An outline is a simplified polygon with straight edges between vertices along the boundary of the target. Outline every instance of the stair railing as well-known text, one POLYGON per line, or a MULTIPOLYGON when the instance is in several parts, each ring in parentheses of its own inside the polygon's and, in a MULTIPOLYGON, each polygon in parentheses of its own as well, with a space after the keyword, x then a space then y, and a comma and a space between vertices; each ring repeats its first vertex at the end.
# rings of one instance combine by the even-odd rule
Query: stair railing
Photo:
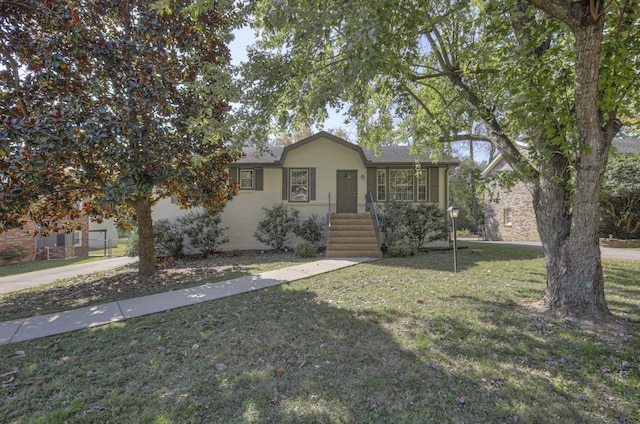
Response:
POLYGON ((326 224, 325 237, 325 242, 328 250, 329 242, 329 233, 331 225, 331 194, 329 191, 328 196, 328 208, 326 224))
POLYGON ((376 206, 373 195, 370 191, 365 195, 366 203, 366 210, 370 213, 374 227, 377 243, 380 248, 380 225, 376 206))

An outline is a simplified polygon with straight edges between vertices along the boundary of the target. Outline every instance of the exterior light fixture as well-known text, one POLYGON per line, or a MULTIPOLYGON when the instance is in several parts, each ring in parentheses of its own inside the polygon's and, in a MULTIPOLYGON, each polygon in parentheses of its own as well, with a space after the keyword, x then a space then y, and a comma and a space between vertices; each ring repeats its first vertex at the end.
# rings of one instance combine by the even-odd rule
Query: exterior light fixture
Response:
POLYGON ((457 206, 450 206, 447 210, 452 221, 453 237, 454 262, 454 273, 457 273, 457 242, 456 225, 455 221, 459 214, 460 210, 457 206))

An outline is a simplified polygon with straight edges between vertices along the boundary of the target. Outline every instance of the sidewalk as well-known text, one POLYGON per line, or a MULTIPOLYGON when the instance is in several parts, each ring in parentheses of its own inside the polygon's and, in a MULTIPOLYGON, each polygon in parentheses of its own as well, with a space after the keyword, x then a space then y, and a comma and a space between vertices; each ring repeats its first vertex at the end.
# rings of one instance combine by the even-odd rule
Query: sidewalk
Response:
POLYGON ((350 258, 348 259, 326 259, 289 267, 282 269, 220 282, 202 285, 197 287, 156 294, 56 313, 4 322, 0 322, 0 345, 39 338, 97 326, 200 303, 290 282, 347 267, 371 260, 367 258, 350 258))

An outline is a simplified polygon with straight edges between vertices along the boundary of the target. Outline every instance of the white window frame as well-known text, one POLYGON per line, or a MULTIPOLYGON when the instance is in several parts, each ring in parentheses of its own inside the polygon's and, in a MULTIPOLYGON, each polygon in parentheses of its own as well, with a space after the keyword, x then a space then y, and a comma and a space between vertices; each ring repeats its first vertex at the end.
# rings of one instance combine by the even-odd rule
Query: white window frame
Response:
POLYGON ((378 169, 376 176, 377 180, 376 181, 376 197, 377 201, 386 201, 387 187, 386 179, 387 177, 386 173, 386 169, 378 169))
POLYGON ((309 168, 289 168, 289 202, 309 202, 310 196, 309 190, 310 176, 310 172, 309 168))
POLYGON ((507 226, 512 226, 513 224, 513 215, 512 210, 511 208, 507 208, 505 209, 504 210, 504 225, 507 226))
POLYGON ((82 246, 82 230, 75 230, 73 233, 73 246, 76 247, 82 246))
POLYGON ((389 200, 404 201, 414 201, 414 169, 389 169, 389 188, 388 193, 389 200), (397 189, 398 186, 403 184, 408 184, 408 187, 399 191, 397 189))
POLYGON ((255 190, 255 170, 247 168, 242 168, 238 170, 238 174, 239 190, 255 190), (245 177, 242 173, 249 173, 251 177, 245 177))
POLYGON ((423 169, 418 173, 416 177, 417 183, 417 201, 428 201, 429 197, 428 188, 429 188, 428 183, 428 174, 427 170, 423 169))

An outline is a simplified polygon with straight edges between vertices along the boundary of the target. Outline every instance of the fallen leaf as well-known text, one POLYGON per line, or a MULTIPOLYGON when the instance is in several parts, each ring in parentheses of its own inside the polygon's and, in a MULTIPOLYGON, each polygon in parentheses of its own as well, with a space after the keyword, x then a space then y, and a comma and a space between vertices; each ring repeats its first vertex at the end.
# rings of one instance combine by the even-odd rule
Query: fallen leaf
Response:
POLYGON ((283 368, 278 368, 276 371, 276 375, 279 377, 284 377, 282 376, 286 375, 286 370, 283 368))
POLYGON ((26 356, 26 352, 23 350, 17 350, 15 353, 15 357, 18 358, 20 358, 26 356))

